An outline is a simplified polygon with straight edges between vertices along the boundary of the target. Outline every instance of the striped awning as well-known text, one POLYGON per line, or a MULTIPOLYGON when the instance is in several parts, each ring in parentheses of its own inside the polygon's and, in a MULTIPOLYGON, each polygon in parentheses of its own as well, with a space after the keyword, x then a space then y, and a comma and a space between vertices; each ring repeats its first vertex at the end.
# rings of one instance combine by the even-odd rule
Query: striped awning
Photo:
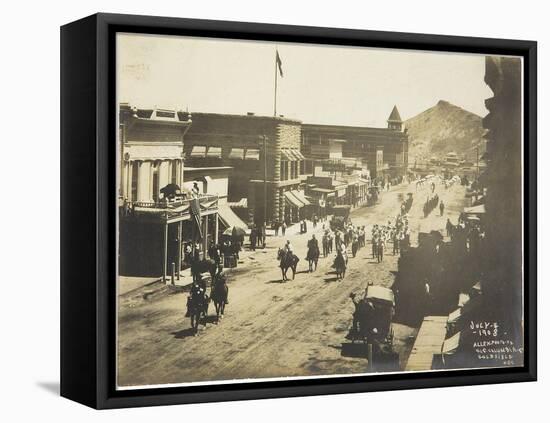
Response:
POLYGON ((302 191, 295 190, 291 190, 284 193, 286 200, 292 205, 296 207, 300 208, 311 205, 310 201, 307 199, 302 191))
POLYGON ((211 158, 221 158, 222 156, 222 149, 221 147, 211 146, 208 149, 206 156, 206 157, 211 158))
POLYGON ((247 202, 247 198, 242 198, 238 201, 232 202, 226 202, 228 203, 226 204, 232 208, 247 208, 248 206, 247 202))
POLYGON ((194 145, 191 152, 190 157, 199 157, 203 158, 206 157, 207 147, 205 146, 198 145, 194 145))
POLYGON ((232 148, 228 156, 229 159, 244 159, 244 148, 232 148))
POLYGON ((282 160, 293 161, 298 161, 305 160, 305 158, 301 152, 297 149, 283 149, 281 150, 282 156, 282 160))
POLYGON ((290 154, 290 150, 286 149, 282 149, 281 152, 282 157, 280 158, 283 160, 290 161, 294 161, 294 159, 292 155, 290 154))
POLYGON ((291 206, 294 206, 298 208, 303 208, 305 205, 294 195, 292 191, 288 191, 284 193, 285 199, 291 206))
POLYGON ((245 156, 245 160, 259 160, 260 156, 260 152, 259 149, 248 148, 246 151, 245 156))
POLYGON ((302 154, 300 150, 294 150, 294 154, 298 157, 298 160, 304 160, 306 159, 304 155, 302 154))
POLYGON ((304 193, 302 192, 304 191, 294 190, 296 191, 291 191, 295 197, 296 196, 305 206, 307 206, 311 205, 310 201, 306 198, 304 193))

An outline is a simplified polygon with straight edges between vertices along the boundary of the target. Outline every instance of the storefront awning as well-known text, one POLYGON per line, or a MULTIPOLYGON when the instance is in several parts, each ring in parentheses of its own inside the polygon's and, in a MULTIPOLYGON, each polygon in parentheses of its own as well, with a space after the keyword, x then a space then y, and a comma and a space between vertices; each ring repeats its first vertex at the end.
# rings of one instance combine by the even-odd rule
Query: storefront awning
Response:
POLYGON ((304 160, 306 159, 304 155, 302 154, 300 150, 294 149, 292 150, 294 154, 297 158, 297 160, 304 160))
POLYGON ((259 149, 255 149, 249 148, 246 150, 245 159, 246 160, 259 160, 260 156, 260 152, 259 149))
POLYGON ((247 198, 242 198, 238 201, 234 202, 227 202, 228 206, 232 208, 247 208, 248 206, 247 202, 247 198))
POLYGON ((207 152, 206 157, 211 158, 221 158, 222 156, 222 148, 220 147, 210 146, 212 147, 209 147, 207 152))
POLYGON ((458 322, 458 321, 462 315, 462 310, 461 308, 457 308, 456 310, 450 313, 448 317, 447 324, 454 324, 458 322))
POLYGON ((335 191, 334 189, 318 188, 312 188, 311 191, 318 193, 325 194, 334 193, 335 191))
POLYGON ((295 207, 300 208, 302 208, 306 205, 300 201, 300 199, 293 194, 293 191, 288 191, 284 193, 285 198, 289 204, 295 207))
POLYGON ((464 213, 469 214, 483 214, 486 212, 484 203, 482 204, 477 206, 464 208, 464 213))
POLYGON ((305 158, 301 152, 297 149, 283 149, 281 150, 282 156, 282 160, 293 161, 298 161, 305 160, 305 158))
POLYGON ((461 333, 460 331, 456 333, 456 334, 449 338, 444 341, 442 348, 442 354, 449 355, 451 355, 455 353, 458 349, 460 344, 461 333))
POLYGON ((232 148, 229 154, 228 158, 231 159, 244 159, 244 149, 242 148, 232 148))
POLYGON ((294 190, 296 191, 291 191, 295 197, 296 196, 305 206, 307 206, 311 205, 310 201, 306 198, 304 192, 302 191, 294 190))
POLYGON ((191 152, 190 157, 202 158, 206 157, 207 148, 206 146, 194 145, 191 152))
POLYGON ((282 149, 281 152, 281 156, 282 154, 281 160, 292 161, 294 161, 295 160, 293 156, 291 155, 290 150, 286 149, 282 149))
POLYGON ((228 204, 218 204, 218 215, 223 224, 227 227, 232 227, 237 226, 247 231, 248 227, 231 209, 228 204))

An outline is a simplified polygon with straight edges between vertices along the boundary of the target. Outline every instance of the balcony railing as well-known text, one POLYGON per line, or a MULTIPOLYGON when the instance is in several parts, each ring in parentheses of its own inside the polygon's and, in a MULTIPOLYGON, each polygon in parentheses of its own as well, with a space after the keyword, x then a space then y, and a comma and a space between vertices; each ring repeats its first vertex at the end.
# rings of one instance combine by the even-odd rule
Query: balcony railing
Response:
POLYGON ((203 194, 195 198, 189 198, 177 197, 174 199, 166 201, 147 202, 141 201, 127 202, 126 209, 123 214, 127 216, 149 216, 162 219, 171 219, 179 217, 189 217, 191 214, 191 202, 198 198, 200 210, 201 214, 207 214, 217 210, 218 206, 218 195, 203 194))

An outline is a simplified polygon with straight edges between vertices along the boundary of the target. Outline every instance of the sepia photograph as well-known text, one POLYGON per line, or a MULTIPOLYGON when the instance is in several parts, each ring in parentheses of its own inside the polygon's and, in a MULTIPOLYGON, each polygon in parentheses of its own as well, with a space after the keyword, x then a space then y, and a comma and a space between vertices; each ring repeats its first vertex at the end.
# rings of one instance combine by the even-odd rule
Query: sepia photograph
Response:
POLYGON ((523 161, 524 65, 521 57, 449 52, 131 33, 116 33, 117 208, 116 305, 116 390, 401 373, 524 366, 524 223, 523 161))

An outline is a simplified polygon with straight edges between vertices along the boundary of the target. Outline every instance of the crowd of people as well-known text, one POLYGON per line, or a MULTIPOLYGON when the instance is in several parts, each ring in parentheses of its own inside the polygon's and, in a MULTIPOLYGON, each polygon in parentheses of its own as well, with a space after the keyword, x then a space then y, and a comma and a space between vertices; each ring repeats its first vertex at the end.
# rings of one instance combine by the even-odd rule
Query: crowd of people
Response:
POLYGON ((372 259, 376 258, 378 263, 382 262, 384 257, 384 253, 389 243, 392 247, 392 254, 395 255, 407 249, 410 245, 410 231, 408 218, 406 214, 401 214, 396 216, 394 221, 388 220, 387 225, 381 225, 375 224, 372 229, 371 233, 372 255, 372 259))

